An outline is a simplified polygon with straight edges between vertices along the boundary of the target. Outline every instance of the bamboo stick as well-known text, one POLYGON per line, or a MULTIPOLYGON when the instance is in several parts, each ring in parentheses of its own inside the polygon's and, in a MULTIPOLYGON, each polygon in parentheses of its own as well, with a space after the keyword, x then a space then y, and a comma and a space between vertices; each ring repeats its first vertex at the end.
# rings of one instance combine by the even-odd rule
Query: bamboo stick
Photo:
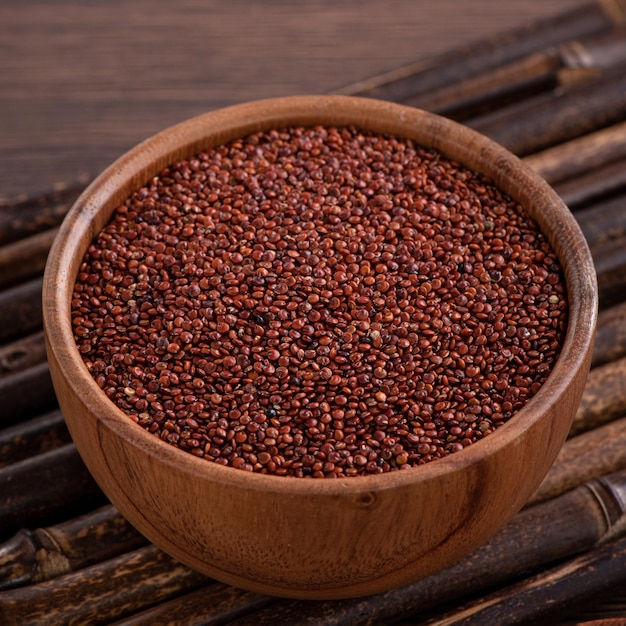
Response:
POLYGON ((626 356, 626 302, 623 302, 604 309, 599 312, 592 363, 592 367, 596 367, 619 359, 626 356))
POLYGON ((0 347, 0 377, 13 372, 21 371, 46 360, 46 356, 45 343, 43 331, 39 331, 6 345, 0 347))
POLYGON ((208 578, 180 564, 154 546, 148 546, 120 556, 49 581, 0 593, 0 622, 6 626, 21 626, 25 624, 47 626, 74 624, 106 624, 207 584, 208 578))
POLYGON ((596 249, 615 239, 622 238, 626 236, 626 202, 626 193, 576 212, 575 216, 591 249, 596 249))
POLYGON ((44 361, 26 369, 0 377, 0 406, 3 410, 0 414, 0 426, 4 427, 54 409, 58 406, 50 375, 48 363, 44 361))
POLYGON ((320 626, 363 626, 395 622, 399 619, 512 581, 525 572, 530 572, 588 550, 612 537, 621 536, 626 530, 626 472, 620 472, 591 482, 552 500, 520 512, 504 528, 482 547, 445 570, 400 589, 378 595, 349 600, 315 602, 285 601, 235 621, 231 626, 259 626, 304 623, 320 626))
POLYGON ((0 247, 0 290, 23 282, 43 273, 49 249, 58 231, 58 228, 51 228, 0 247))
POLYGON ((548 51, 539 52, 496 68, 460 82, 455 82, 428 93, 421 93, 405 98, 402 103, 440 114, 461 121, 487 113, 512 103, 555 88, 558 84, 557 73, 564 65, 557 49, 549 47, 548 51))
POLYGON ((620 302, 624 299, 626 284, 626 237, 621 237, 610 241, 592 250, 593 259, 597 274, 600 308, 604 308, 620 302))
POLYGON ((541 20, 529 25, 462 48, 429 60, 416 63, 343 88, 337 93, 365 96, 402 102, 419 94, 428 94, 452 84, 462 82, 510 62, 559 43, 607 31, 624 21, 624 4, 622 0, 616 2, 599 0, 576 8, 559 16, 541 20))
POLYGON ((40 330, 42 325, 42 305, 41 300, 42 276, 0 292, 0 345, 40 330))
POLYGON ((483 626, 487 624, 520 624, 537 623, 567 612, 571 613, 603 591, 626 584, 626 569, 623 565, 626 558, 626 538, 620 538, 568 562, 536 575, 504 589, 488 595, 479 600, 426 622, 427 626, 483 626))
POLYGON ((82 516, 54 526, 33 530, 22 530, 0 546, 0 591, 55 578, 136 549, 147 544, 147 540, 126 521, 111 504, 97 509, 82 516))
POLYGON ((57 410, 7 428, 0 430, 0 468, 43 453, 54 449, 70 442, 70 436, 61 412, 57 410))
POLYGON ((58 226, 73 203, 83 189, 83 184, 56 190, 46 195, 34 198, 27 198, 14 202, 0 204, 0 245, 4 245, 35 234, 58 226))
POLYGON ((616 418, 626 415, 626 357, 616 361, 608 363, 596 368, 592 369, 587 379, 582 399, 574 419, 570 433, 571 437, 605 424, 616 418))
POLYGON ((205 626, 219 625, 229 623, 244 615, 276 603, 278 599, 220 584, 214 584, 174 599, 115 623, 111 626, 151 626, 155 624, 182 625, 190 626, 193 624, 205 626))
POLYGON ((73 444, 67 444, 60 447, 0 469, 0 493, 3 497, 0 501, 0 540, 7 538, 21 528, 43 523, 54 523, 84 513, 91 507, 102 505, 107 501, 82 462, 73 444))
POLYGON ((623 121, 626 114, 626 73, 622 67, 567 90, 562 93, 558 92, 547 97, 528 101, 467 122, 468 125, 488 136, 518 155, 525 156, 557 144, 623 121))
POLYGON ((538 489, 527 504, 529 506, 551 499, 581 484, 586 481, 611 472, 619 471, 626 468, 626 418, 621 418, 572 438, 567 441, 561 449, 552 467, 538 489))
POLYGON ((626 31, 621 27, 609 32, 564 42, 482 73, 477 76, 452 83, 435 91, 420 94, 406 99, 405 103, 461 120, 480 115, 520 100, 571 82, 573 74, 577 80, 585 80, 626 62, 626 31))
POLYGON ((626 121, 591 133, 525 157, 525 162, 544 178, 552 184, 587 173, 611 162, 626 157, 626 121))
POLYGON ((554 185, 554 188, 571 210, 578 210, 594 202, 598 202, 614 193, 620 193, 626 186, 626 157, 611 162, 597 169, 554 185))

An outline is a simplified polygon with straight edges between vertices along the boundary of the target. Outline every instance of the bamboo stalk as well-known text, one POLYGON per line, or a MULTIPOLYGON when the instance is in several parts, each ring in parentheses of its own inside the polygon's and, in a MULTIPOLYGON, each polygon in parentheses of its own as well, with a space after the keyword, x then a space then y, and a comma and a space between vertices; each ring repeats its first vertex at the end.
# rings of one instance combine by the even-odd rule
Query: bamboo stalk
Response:
POLYGON ((78 185, 56 190, 46 195, 34 198, 28 198, 8 203, 0 203, 0 245, 4 245, 49 229, 58 227, 70 207, 83 189, 83 185, 78 185))
POLYGON ((626 157, 611 162, 597 169, 557 184, 553 187, 570 209, 577 210, 603 199, 614 193, 618 193, 626 187, 626 157))
POLYGON ((73 444, 67 444, 60 447, 0 469, 0 493, 3 497, 0 501, 0 540, 7 538, 21 528, 43 523, 53 523, 84 513, 91 507, 102 505, 107 501, 87 470, 73 444))
POLYGON ((343 88, 338 93, 371 97, 402 102, 419 94, 427 94, 456 83, 460 83, 513 61, 563 42, 607 31, 624 21, 624 0, 612 1, 599 0, 576 8, 559 16, 541 20, 529 25, 462 48, 429 60, 416 63, 343 88))
POLYGON ((6 626, 38 625, 47 626, 73 624, 106 624, 207 584, 208 578, 180 564, 154 546, 148 546, 120 556, 49 581, 0 593, 0 622, 6 626))
POLYGON ((606 33, 568 41, 503 65, 474 77, 452 83, 435 91, 420 94, 406 99, 404 103, 433 111, 460 120, 477 116, 545 91, 552 90, 559 86, 571 83, 573 75, 578 80, 585 80, 626 62, 626 31, 621 27, 606 33))
POLYGON ((525 98, 556 88, 558 84, 557 73, 563 66, 561 57, 556 48, 549 48, 548 51, 533 54, 524 58, 496 68, 460 82, 455 82, 429 93, 422 93, 406 98, 403 103, 440 114, 461 121, 484 114, 525 98))
POLYGON ((115 623, 111 626, 151 626, 155 624, 182 625, 190 626, 193 624, 205 626, 211 626, 229 623, 242 616, 276 603, 278 599, 220 584, 214 584, 174 599, 115 623))
POLYGON ((626 204, 626 193, 576 212, 575 216, 591 249, 596 249, 615 239, 626 237, 626 212, 624 208, 626 204))
POLYGON ((592 250, 593 259, 597 274, 600 308, 604 308, 616 304, 624 299, 626 284, 626 236, 610 241, 592 250))
POLYGON ((626 73, 622 67, 564 91, 553 94, 548 97, 528 101, 467 122, 469 126, 490 137, 519 156, 525 156, 557 144, 623 121, 626 114, 626 73))
POLYGON ((588 480, 613 472, 620 471, 626 468, 626 418, 621 418, 572 438, 567 441, 561 449, 553 465, 536 492, 527 504, 529 506, 551 499, 579 485, 588 480))
POLYGON ((44 336, 43 331, 39 331, 6 345, 0 347, 0 377, 13 372, 21 371, 46 360, 46 353, 44 336))
POLYGON ((587 379, 582 399, 574 419, 570 433, 571 437, 605 424, 616 418, 626 415, 626 357, 616 361, 608 363, 596 368, 592 369, 587 379))
POLYGON ((58 231, 58 228, 51 228, 0 247, 0 290, 23 282, 43 273, 49 249, 58 231))
POLYGON ((600 592, 626 584, 626 569, 623 565, 626 555, 626 538, 621 538, 558 566, 484 597, 479 600, 426 622, 427 626, 450 626, 454 625, 473 626, 482 626, 486 624, 520 624, 537 623, 567 612, 572 613, 584 602, 591 600, 600 592))
POLYGON ((285 601, 235 621, 231 626, 259 626, 304 623, 320 626, 363 626, 395 622, 399 619, 515 580, 521 573, 533 571, 590 549, 612 537, 621 536, 626 530, 626 472, 620 472, 591 482, 552 500, 520 512, 497 534, 483 546, 447 569, 405 587, 374 596, 348 600, 315 602, 285 601))
POLYGON ((0 426, 4 427, 54 409, 58 406, 50 375, 48 363, 44 361, 28 368, 0 377, 0 406, 3 410, 0 414, 0 426))
POLYGON ((619 359, 626 356, 626 302, 622 302, 611 307, 603 309, 599 313, 592 363, 592 367, 596 367, 619 359))
POLYGON ((97 509, 75 519, 54 526, 33 530, 22 530, 0 546, 0 591, 55 578, 136 549, 147 544, 147 540, 126 521, 113 506, 109 505, 97 509))
POLYGON ((586 174, 611 162, 626 157, 626 121, 591 133, 525 157, 525 162, 550 183, 555 184, 567 179, 586 174))
POLYGON ((42 276, 0 292, 0 345, 40 330, 42 325, 42 305, 41 301, 42 283, 42 276))
POLYGON ((70 436, 61 412, 57 410, 7 428, 0 430, 0 468, 57 448, 70 442, 70 436))

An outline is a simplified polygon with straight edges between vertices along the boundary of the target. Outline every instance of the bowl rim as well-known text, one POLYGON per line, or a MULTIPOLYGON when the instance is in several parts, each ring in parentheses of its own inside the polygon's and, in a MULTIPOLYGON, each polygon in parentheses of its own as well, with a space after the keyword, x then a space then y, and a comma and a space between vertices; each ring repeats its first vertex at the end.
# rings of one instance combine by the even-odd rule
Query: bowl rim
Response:
MULTIPOLYGON (((304 491, 329 496, 402 487, 459 471, 510 445, 564 397, 591 349, 597 317, 598 301, 596 275, 587 243, 574 218, 556 192, 534 171, 506 149, 472 129, 432 113, 386 101, 338 95, 325 96, 308 95, 275 98, 234 105, 192 118, 170 127, 138 144, 105 169, 85 190, 75 202, 62 224, 48 256, 43 282, 43 311, 47 348, 62 370, 67 383, 97 419, 98 426, 117 431, 119 436, 165 464, 227 484, 247 489, 295 494, 304 491), (100 230, 92 218, 108 205, 107 216, 132 193, 119 191, 127 184, 137 190, 165 166, 214 145, 261 130, 296 125, 354 125, 361 128, 408 137, 410 131, 419 132, 421 138, 417 143, 433 148, 448 156, 450 151, 476 156, 478 163, 469 167, 490 177, 498 187, 513 197, 526 211, 530 205, 544 234, 549 214, 560 218, 548 239, 564 267, 568 301, 568 325, 560 353, 548 378, 537 393, 514 416, 488 436, 459 451, 416 467, 379 474, 331 479, 306 479, 244 471, 199 458, 159 439, 134 422, 104 394, 90 374, 77 349, 71 325, 71 295, 78 267, 88 243, 76 254, 82 236, 90 243, 100 230), (212 142, 198 137, 200 128, 213 135, 212 142), (515 184, 519 193, 510 193, 515 184), (231 130, 236 120, 237 132, 231 130)), ((451 156, 455 161, 465 164, 458 156, 451 156)))

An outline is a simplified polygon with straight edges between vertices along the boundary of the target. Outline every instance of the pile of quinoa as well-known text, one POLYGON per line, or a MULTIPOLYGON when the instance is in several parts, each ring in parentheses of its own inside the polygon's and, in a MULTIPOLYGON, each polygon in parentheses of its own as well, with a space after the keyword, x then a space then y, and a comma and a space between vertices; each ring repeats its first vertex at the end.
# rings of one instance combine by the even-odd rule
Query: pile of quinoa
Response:
POLYGON ((108 398, 140 426, 169 444, 213 462, 245 470, 284 476, 340 477, 374 474, 417 466, 459 451, 490 434, 518 411, 542 387, 559 353, 567 323, 567 301, 561 265, 537 225, 487 178, 410 141, 356 129, 319 127, 270 130, 228 143, 167 167, 114 211, 109 223, 88 248, 77 277, 71 307, 76 344, 90 373, 108 398))

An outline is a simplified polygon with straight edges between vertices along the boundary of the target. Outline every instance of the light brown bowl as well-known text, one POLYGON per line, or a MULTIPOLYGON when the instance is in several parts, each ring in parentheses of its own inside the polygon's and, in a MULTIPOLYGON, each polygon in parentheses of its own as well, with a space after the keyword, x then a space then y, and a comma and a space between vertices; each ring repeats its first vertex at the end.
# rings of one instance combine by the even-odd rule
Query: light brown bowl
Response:
POLYGON ((567 435, 582 392, 590 361, 597 307, 596 277, 587 245, 571 214, 550 187, 514 156, 481 135, 448 120, 415 109, 373 100, 314 96, 270 100, 231 107, 192 119, 149 139, 118 160, 87 188, 68 214, 50 254, 44 281, 44 320, 51 372, 59 401, 75 443, 91 473, 119 511, 150 540, 189 566, 232 585, 277 595, 306 598, 340 598, 375 593, 411 582, 449 565, 489 538, 524 505, 545 475, 567 435), (547 382, 519 413, 490 436, 455 454, 410 470, 345 479, 307 479, 253 474, 200 459, 167 444, 134 423, 109 400, 92 379, 77 350, 71 329, 70 302, 77 271, 89 243, 107 222, 113 210, 166 165, 216 145, 263 129, 309 124, 350 125, 412 139, 491 177, 501 189, 517 200, 538 223, 551 242, 565 270, 569 302, 569 323, 562 351, 547 382))

